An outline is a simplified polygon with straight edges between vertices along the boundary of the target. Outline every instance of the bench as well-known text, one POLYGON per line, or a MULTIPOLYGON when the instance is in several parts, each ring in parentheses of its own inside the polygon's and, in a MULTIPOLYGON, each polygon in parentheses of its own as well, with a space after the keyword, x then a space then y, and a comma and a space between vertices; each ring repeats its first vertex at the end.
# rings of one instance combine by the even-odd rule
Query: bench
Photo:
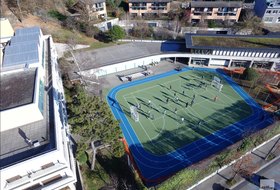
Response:
POLYGON ((142 71, 144 72, 139 72, 131 74, 125 76, 121 76, 120 79, 122 81, 128 81, 128 80, 131 76, 132 80, 139 77, 145 76, 145 72, 146 73, 149 75, 153 72, 149 71, 142 71))

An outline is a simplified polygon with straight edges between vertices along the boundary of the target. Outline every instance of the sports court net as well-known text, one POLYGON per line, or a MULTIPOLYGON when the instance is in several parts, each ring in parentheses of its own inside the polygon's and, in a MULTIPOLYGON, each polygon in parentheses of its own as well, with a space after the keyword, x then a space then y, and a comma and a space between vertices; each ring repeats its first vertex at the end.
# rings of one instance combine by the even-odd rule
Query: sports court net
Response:
POLYGON ((136 122, 140 121, 139 120, 139 113, 138 113, 136 108, 133 106, 130 107, 131 118, 136 122))
POLYGON ((219 91, 219 93, 222 89, 223 85, 222 86, 221 81, 218 77, 214 76, 214 80, 212 80, 211 85, 211 86, 216 87, 219 91))

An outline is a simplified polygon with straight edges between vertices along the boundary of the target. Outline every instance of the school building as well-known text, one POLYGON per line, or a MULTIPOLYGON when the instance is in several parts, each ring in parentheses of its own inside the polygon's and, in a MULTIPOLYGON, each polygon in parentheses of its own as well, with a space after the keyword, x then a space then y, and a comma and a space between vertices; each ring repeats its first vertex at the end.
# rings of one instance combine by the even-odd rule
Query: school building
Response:
MULTIPOLYGON (((71 189, 75 189, 76 175, 75 162, 69 135, 69 127, 67 123, 67 117, 63 87, 59 72, 57 69, 57 56, 54 44, 51 36, 44 36, 39 27, 24 28, 13 30, 11 25, 8 32, 6 27, 0 27, 1 33, 7 33, 1 41, 0 79, 0 133, 1 137, 0 150, 0 189, 5 190, 18 189, 16 190, 29 189, 60 189, 68 186, 71 189)), ((1 19, 6 26, 10 24, 7 19, 1 19)))
MULTIPOLYGON (((163 60, 169 59, 181 62, 192 65, 215 66, 222 67, 245 68, 250 67, 274 70, 280 70, 280 36, 225 35, 199 34, 189 34, 185 33, 185 41, 177 42, 171 41, 139 40, 135 42, 120 45, 116 48, 115 46, 89 51, 76 55, 77 60, 83 63, 82 68, 82 75, 96 78, 105 75, 120 72, 126 70, 151 64, 153 62, 159 62, 163 60)), ((79 81, 79 76, 73 72, 69 73, 71 82, 79 81)))

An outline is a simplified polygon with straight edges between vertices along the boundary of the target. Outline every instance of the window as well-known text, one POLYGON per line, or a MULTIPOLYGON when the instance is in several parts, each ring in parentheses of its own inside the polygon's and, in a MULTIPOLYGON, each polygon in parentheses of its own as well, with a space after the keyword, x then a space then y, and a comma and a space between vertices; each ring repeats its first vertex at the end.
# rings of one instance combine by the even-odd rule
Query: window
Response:
POLYGON ((280 22, 280 17, 278 17, 277 20, 277 22, 280 22))
POLYGON ((277 10, 272 10, 274 11, 271 13, 276 14, 279 12, 277 10))
POLYGON ((265 17, 264 23, 265 22, 272 22, 272 21, 274 17, 265 17))
POLYGON ((266 13, 267 14, 271 14, 271 10, 267 10, 266 13))

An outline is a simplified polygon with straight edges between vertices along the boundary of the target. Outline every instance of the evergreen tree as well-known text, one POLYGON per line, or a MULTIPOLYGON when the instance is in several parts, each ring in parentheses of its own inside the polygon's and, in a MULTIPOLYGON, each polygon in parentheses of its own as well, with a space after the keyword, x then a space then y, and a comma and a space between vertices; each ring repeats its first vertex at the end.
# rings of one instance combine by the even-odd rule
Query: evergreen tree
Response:
POLYGON ((122 145, 120 142, 119 138, 122 132, 120 126, 120 120, 115 120, 111 111, 109 107, 105 102, 101 101, 100 97, 94 96, 96 97, 88 97, 84 91, 80 91, 73 99, 70 106, 70 112, 69 123, 71 126, 71 133, 82 135, 84 142, 91 140, 90 141, 102 140, 102 143, 111 145, 113 152, 116 157, 122 156, 124 152, 122 145))
POLYGON ((120 26, 116 25, 114 25, 113 28, 110 29, 108 33, 109 36, 111 40, 113 40, 117 41, 117 40, 125 38, 125 32, 120 26))

